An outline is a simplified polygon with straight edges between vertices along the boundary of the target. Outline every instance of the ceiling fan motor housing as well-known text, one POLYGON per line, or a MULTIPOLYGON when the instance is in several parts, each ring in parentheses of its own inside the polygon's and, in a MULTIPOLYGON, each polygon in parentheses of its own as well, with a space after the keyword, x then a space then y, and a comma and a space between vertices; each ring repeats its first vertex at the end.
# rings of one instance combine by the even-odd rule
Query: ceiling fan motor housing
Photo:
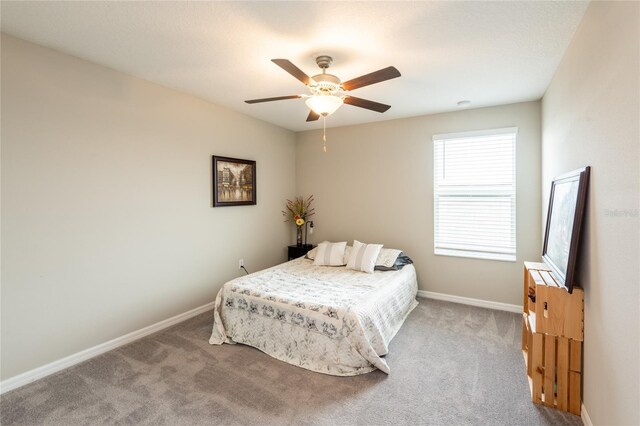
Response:
POLYGON ((330 74, 323 73, 313 76, 312 79, 316 84, 310 84, 309 87, 311 91, 317 94, 333 94, 342 90, 341 84, 341 80, 337 76, 330 74))

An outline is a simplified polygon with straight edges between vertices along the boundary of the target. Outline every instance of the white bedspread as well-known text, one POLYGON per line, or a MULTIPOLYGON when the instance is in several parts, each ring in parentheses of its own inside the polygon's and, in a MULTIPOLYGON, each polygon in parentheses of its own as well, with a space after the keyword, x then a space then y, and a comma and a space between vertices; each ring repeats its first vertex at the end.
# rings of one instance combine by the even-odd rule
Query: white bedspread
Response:
POLYGON ((219 292, 216 299, 211 344, 242 343, 255 347, 275 358, 313 371, 334 375, 345 376, 367 373, 377 368, 389 374, 389 368, 382 356, 388 353, 388 346, 410 312, 416 305, 417 282, 414 265, 408 265, 399 271, 376 271, 372 274, 349 270, 344 267, 314 266, 312 261, 301 258, 227 282, 219 292))

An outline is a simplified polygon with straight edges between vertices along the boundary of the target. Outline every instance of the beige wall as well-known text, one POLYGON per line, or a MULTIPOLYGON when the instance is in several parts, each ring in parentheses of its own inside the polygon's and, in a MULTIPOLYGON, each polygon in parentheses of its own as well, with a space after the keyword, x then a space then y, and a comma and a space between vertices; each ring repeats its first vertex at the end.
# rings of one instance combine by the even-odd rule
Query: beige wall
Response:
POLYGON ((2 380, 212 301, 222 282, 239 275, 238 258, 244 258, 247 269, 254 271, 286 260, 285 246, 290 243, 290 229, 280 215, 284 199, 294 196, 295 145, 294 133, 142 80, 4 35, 2 39, 2 300, 1 304, 2 380), (211 154, 257 160, 257 206, 211 208, 211 154))
POLYGON ((296 188, 298 194, 313 194, 316 200, 315 243, 323 239, 374 242, 405 250, 415 261, 420 289, 435 292, 520 305, 522 301, 522 261, 539 259, 541 247, 540 198, 540 102, 530 102, 497 107, 476 109, 354 126, 327 129, 328 153, 322 153, 322 133, 316 130, 297 134, 296 169, 296 188), (505 262, 433 255, 433 150, 432 135, 513 126, 519 127, 517 149, 517 262, 505 262))
POLYGON ((543 99, 542 107, 543 115, 543 221, 545 217, 548 193, 553 176, 587 165, 592 167, 583 246, 579 261, 577 283, 585 288, 585 320, 583 401, 594 425, 640 424, 639 281, 640 252, 639 248, 640 140, 639 124, 640 116, 640 71, 639 67, 640 7, 639 3, 592 2, 543 99))

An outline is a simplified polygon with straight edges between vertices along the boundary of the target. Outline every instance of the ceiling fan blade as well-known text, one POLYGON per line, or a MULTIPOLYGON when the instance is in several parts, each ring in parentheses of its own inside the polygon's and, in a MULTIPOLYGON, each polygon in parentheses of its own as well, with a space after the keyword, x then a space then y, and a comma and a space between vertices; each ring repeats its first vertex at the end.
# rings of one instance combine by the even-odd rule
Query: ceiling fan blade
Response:
POLYGON ((377 83, 391 79, 402 76, 400 73, 395 67, 391 66, 362 76, 361 76, 343 83, 342 82, 342 87, 347 91, 353 90, 358 88, 377 83))
POLYGON ((272 59, 272 61, 304 84, 309 85, 311 80, 312 79, 301 70, 287 59, 272 59))
POLYGON ((312 110, 310 110, 309 114, 306 120, 308 122, 314 121, 318 120, 320 116, 312 110))
POLYGON ((392 106, 384 104, 364 99, 351 96, 346 96, 343 103, 362 108, 371 110, 382 113, 388 110, 392 106))
POLYGON ((302 97, 301 95, 288 95, 290 96, 285 96, 266 98, 247 100, 245 100, 245 103, 252 104, 257 103, 274 101, 292 99, 298 99, 302 97))

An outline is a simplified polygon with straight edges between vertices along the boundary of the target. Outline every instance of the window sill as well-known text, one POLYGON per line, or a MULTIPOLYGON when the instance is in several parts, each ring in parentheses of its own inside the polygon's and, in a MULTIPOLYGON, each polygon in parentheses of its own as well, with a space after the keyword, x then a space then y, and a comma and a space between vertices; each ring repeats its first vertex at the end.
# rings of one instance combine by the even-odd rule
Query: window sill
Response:
POLYGON ((435 249, 433 254, 437 255, 453 257, 469 258, 485 260, 491 260, 509 262, 516 262, 516 254, 500 254, 496 253, 474 252, 470 252, 451 249, 435 249))

